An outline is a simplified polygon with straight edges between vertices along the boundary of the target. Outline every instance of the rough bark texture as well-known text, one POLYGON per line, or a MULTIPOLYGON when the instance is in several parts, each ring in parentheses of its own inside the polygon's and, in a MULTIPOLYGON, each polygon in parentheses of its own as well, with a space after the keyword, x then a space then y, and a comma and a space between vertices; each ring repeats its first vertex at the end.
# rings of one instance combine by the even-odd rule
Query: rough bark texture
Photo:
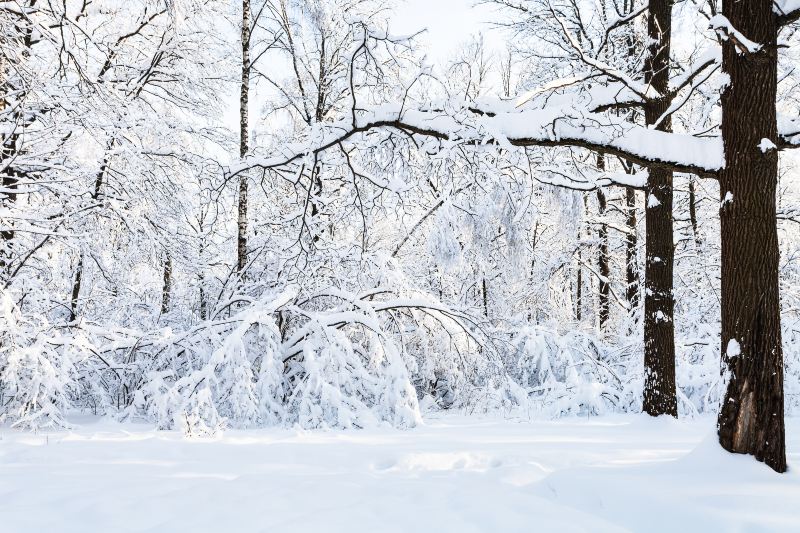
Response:
MULTIPOLYGON (((650 167, 646 196, 645 220, 646 224, 646 250, 644 316, 644 365, 645 379, 643 399, 643 411, 653 416, 666 414, 677 417, 675 370, 673 271, 674 252, 672 207, 673 203, 672 172, 662 167, 650 167)), ((672 0, 650 0, 648 19, 648 29, 649 45, 645 68, 645 81, 662 95, 666 95, 669 87, 669 68, 671 44, 672 0)), ((645 107, 645 120, 648 125, 655 125, 660 131, 671 131, 671 122, 669 118, 659 121, 670 105, 667 97, 652 99, 645 107)))
POLYGON ((770 0, 750 0, 746 2, 727 0, 723 3, 723 14, 742 35, 761 46, 757 52, 741 52, 732 39, 723 43, 723 69, 730 77, 730 84, 722 95, 722 131, 726 164, 720 175, 722 258, 722 335, 721 339, 723 372, 730 378, 718 421, 718 432, 721 445, 731 452, 751 454, 778 472, 786 471, 783 384, 783 361, 780 321, 779 283, 779 249, 776 224, 776 199, 778 156, 776 149, 760 149, 764 138, 777 144, 776 100, 777 90, 777 22, 770 0))
MULTIPOLYGON (((249 86, 251 66, 250 59, 251 13, 250 0, 242 0, 242 69, 240 93, 240 157, 245 157, 248 150, 248 137, 249 133, 248 118, 249 86)), ((248 221, 247 217, 248 205, 248 184, 246 176, 241 175, 239 181, 237 232, 237 271, 242 275, 247 263, 247 229, 248 221)))

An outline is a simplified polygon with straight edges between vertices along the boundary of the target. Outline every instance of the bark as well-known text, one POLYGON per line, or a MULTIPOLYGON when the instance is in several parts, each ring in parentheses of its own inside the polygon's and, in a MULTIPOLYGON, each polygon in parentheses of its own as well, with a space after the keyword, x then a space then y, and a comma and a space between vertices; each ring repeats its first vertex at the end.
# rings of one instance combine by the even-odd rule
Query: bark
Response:
POLYGON ((482 280, 482 296, 484 312, 484 315, 488 317, 488 294, 487 283, 485 275, 482 280))
POLYGON ((169 310, 171 296, 172 276, 172 267, 171 256, 167 252, 163 270, 162 302, 161 305, 161 315, 166 314, 169 310))
MULTIPOLYGON (((248 151, 249 119, 248 115, 249 85, 251 68, 250 57, 251 17, 251 7, 250 0, 242 0, 242 31, 241 35, 242 45, 242 66, 240 96, 240 157, 244 158, 248 151)), ((238 211, 237 224, 237 272, 242 275, 247 263, 247 232, 248 220, 247 216, 248 206, 248 184, 246 176, 242 174, 239 179, 238 211)))
POLYGON ((778 472, 786 472, 783 382, 783 359, 781 335, 779 290, 779 250, 776 221, 776 194, 778 174, 778 155, 776 150, 759 148, 765 138, 777 144, 776 98, 777 94, 777 20, 770 0, 752 0, 745 2, 724 0, 722 13, 738 31, 762 47, 756 52, 742 52, 731 39, 723 43, 723 69, 730 77, 730 83, 722 95, 722 132, 726 165, 720 174, 722 269, 722 367, 729 380, 718 420, 718 434, 721 445, 730 452, 751 454, 778 472))
MULTIPOLYGON (((599 225, 598 234, 599 245, 598 256, 599 282, 598 296, 599 298, 598 307, 599 328, 603 330, 609 318, 610 274, 608 243, 608 227, 604 220, 607 204, 605 193, 602 189, 597 189, 598 211, 601 220, 599 225)), ((598 170, 602 171, 605 170, 605 158, 599 154, 597 161, 598 170)))
POLYGON ((74 322, 77 317, 77 309, 82 281, 83 267, 84 258, 82 253, 79 257, 72 289, 70 304, 70 315, 69 322, 74 322))
POLYGON ((701 239, 699 234, 696 209, 696 196, 695 183, 693 178, 690 178, 689 185, 689 211, 690 221, 696 245, 699 248, 701 244, 701 239))
MULTIPOLYGON (((673 204, 672 171, 663 167, 651 166, 646 191, 645 221, 646 225, 646 250, 644 316, 644 366, 645 380, 643 398, 643 410, 653 416, 666 414, 677 417, 677 407, 675 373, 673 270, 674 253, 672 208, 673 204)), ((666 95, 669 88, 669 68, 671 44, 672 0, 651 0, 649 4, 648 25, 649 44, 645 67, 645 81, 662 95, 666 95)), ((645 107, 645 120, 647 125, 657 125, 656 129, 669 132, 671 128, 671 119, 660 120, 670 103, 667 97, 659 97, 649 101, 645 107)))
POLYGON ((628 186, 626 189, 626 223, 627 229, 626 240, 626 298, 630 306, 630 313, 634 314, 639 304, 639 277, 637 259, 637 225, 636 202, 636 190, 628 186))
POLYGON ((579 248, 578 253, 577 260, 578 266, 577 264, 576 297, 576 308, 575 313, 577 322, 580 322, 582 318, 582 290, 583 282, 582 275, 583 271, 581 263, 582 262, 581 251, 579 248))
POLYGON ((205 278, 202 272, 198 275, 199 293, 199 307, 200 319, 204 321, 207 319, 207 307, 208 309, 207 299, 204 286, 205 278))

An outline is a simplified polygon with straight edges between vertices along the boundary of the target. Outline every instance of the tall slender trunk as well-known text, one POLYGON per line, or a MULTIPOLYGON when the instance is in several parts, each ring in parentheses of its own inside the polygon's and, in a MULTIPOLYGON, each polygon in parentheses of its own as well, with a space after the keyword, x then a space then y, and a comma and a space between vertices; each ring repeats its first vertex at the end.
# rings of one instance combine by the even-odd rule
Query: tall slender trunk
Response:
POLYGON ((71 295, 70 304, 70 315, 69 322, 74 322, 77 317, 77 310, 81 287, 82 281, 84 256, 81 254, 78 259, 71 295))
MULTIPOLYGON (((248 151, 248 140, 249 130, 248 121, 249 84, 251 67, 250 60, 251 16, 251 7, 250 0, 242 0, 242 29, 241 33, 242 47, 242 63, 240 97, 240 157, 244 158, 248 151)), ((242 275, 247 263, 248 185, 246 175, 242 174, 239 179, 238 211, 237 226, 237 272, 242 275)))
POLYGON ((626 254, 626 298, 630 306, 630 313, 634 314, 639 304, 639 279, 637 259, 637 226, 636 203, 636 190, 628 186, 626 189, 626 226, 627 232, 625 240, 626 254))
MULTIPOLYGON (((674 253, 672 208, 673 204, 672 171, 653 165, 649 170, 646 198, 645 220, 646 224, 646 247, 644 325, 644 368, 645 378, 643 398, 643 410, 653 416, 666 414, 677 417, 677 406, 675 372, 673 269, 674 253)), ((645 67, 645 81, 662 96, 650 100, 645 107, 645 120, 647 125, 656 125, 656 129, 668 132, 672 130, 670 117, 660 120, 671 103, 666 96, 669 89, 669 69, 671 45, 672 0, 651 0, 649 4, 648 23, 649 44, 645 67)))
POLYGON ((207 310, 208 306, 207 302, 207 298, 204 286, 205 282, 205 277, 202 271, 198 274, 199 296, 199 307, 200 319, 204 321, 207 319, 208 312, 207 310))
POLYGON ((690 221, 696 245, 699 247, 701 244, 701 240, 698 227, 696 208, 696 191, 694 178, 690 177, 689 184, 689 211, 690 221))
MULTIPOLYGON (((82 252, 77 265, 71 293, 70 306, 70 322, 74 322, 77 316, 77 309, 82 283, 84 264, 84 252, 82 252)), ((107 153, 95 178, 94 189, 92 193, 92 199, 96 201, 100 198, 102 189, 109 166, 109 155, 107 153)), ((113 140, 108 143, 107 152, 113 148, 115 141, 113 140)))
MULTIPOLYGON (((599 247, 598 252, 599 288, 598 294, 599 300, 598 313, 600 330, 603 330, 609 318, 610 274, 608 243, 608 227, 604 219, 607 207, 607 203, 605 194, 603 190, 599 188, 597 189, 598 209, 600 220, 598 232, 599 247)), ((605 159, 603 155, 598 155, 597 162, 597 168, 601 171, 605 170, 605 159)))
POLYGON ((167 251, 163 267, 162 303, 161 304, 161 315, 166 314, 169 310, 171 296, 172 280, 172 265, 171 256, 167 251))
MULTIPOLYGON (((637 259, 637 249, 638 241, 636 203, 636 188, 626 187, 626 225, 627 229, 626 240, 626 298, 630 307, 630 315, 634 316, 639 306, 639 271, 637 259)), ((628 28, 626 41, 627 45, 627 56, 631 62, 636 61, 637 53, 637 41, 636 34, 633 28, 628 28)), ((623 4, 623 14, 630 15, 634 10, 634 0, 625 0, 623 4)), ((636 170, 634 164, 627 164, 626 173, 634 174, 636 170)), ((634 123, 637 119, 638 113, 634 112, 629 116, 634 123)))
POLYGON ((487 283, 485 274, 482 279, 482 298, 484 313, 484 315, 488 317, 488 292, 487 283))
POLYGON ((577 254, 576 296, 575 311, 576 322, 580 322, 582 319, 582 310, 583 304, 582 300, 583 296, 582 294, 583 280, 582 255, 581 249, 579 247, 577 254))
POLYGON ((721 445, 731 452, 751 454, 778 472, 786 471, 783 381, 783 360, 780 317, 779 282, 779 248, 776 223, 776 198, 778 171, 778 154, 775 149, 767 148, 764 139, 777 143, 776 99, 777 95, 777 23, 772 0, 752 0, 745 2, 724 0, 723 14, 737 30, 748 39, 761 45, 758 51, 742 51, 731 38, 723 43, 723 71, 729 75, 730 82, 722 95, 722 132, 726 165, 720 174, 721 209, 722 333, 721 341, 723 370, 729 379, 725 397, 718 417, 718 434, 721 445))

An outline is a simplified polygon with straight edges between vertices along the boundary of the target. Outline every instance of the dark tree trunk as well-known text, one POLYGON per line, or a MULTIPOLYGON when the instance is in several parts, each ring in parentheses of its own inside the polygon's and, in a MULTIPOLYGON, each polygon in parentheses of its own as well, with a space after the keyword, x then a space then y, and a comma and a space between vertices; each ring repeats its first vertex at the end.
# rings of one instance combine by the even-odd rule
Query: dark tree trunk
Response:
MULTIPOLYGON (((653 416, 666 414, 677 417, 677 407, 675 375, 673 269, 674 252, 672 207, 673 203, 672 172, 658 167, 650 167, 646 194, 645 218, 646 226, 646 251, 644 317, 644 368, 645 378, 643 400, 643 411, 653 416)), ((645 81, 663 96, 667 94, 669 87, 669 68, 671 44, 671 22, 672 0, 651 0, 649 5, 648 24, 649 47, 645 67, 645 81)), ((648 125, 656 125, 656 129, 663 131, 672 131, 670 118, 660 120, 671 102, 665 97, 650 100, 645 107, 645 120, 648 125)))
POLYGON ((627 228, 626 241, 626 298, 630 306, 630 313, 634 314, 639 304, 639 279, 637 259, 637 226, 636 203, 636 190, 628 186, 626 189, 626 224, 627 228))
POLYGON ((70 315, 69 322, 74 322, 77 317, 77 310, 81 287, 82 282, 83 266, 84 258, 82 253, 79 257, 76 269, 72 290, 70 302, 70 315))
MULTIPOLYGON (((626 236, 626 296, 630 309, 630 315, 634 316, 639 306, 639 271, 637 257, 638 236, 637 231, 636 190, 631 187, 626 187, 626 224, 628 232, 626 236)), ((637 35, 633 27, 627 29, 627 54, 630 61, 634 61, 637 54, 637 35)), ((623 14, 630 15, 634 10, 634 0, 626 0, 623 4, 623 14)), ((633 164, 626 164, 626 172, 633 175, 636 170, 633 164)), ((638 113, 631 112, 631 120, 636 121, 638 113)))
POLYGON ((582 303, 583 270, 581 262, 582 262, 582 254, 579 247, 577 254, 577 258, 576 301, 575 311, 576 321, 580 322, 582 318, 582 309, 583 301, 582 303))
POLYGON ((689 185, 689 216, 695 242, 698 248, 701 244, 701 239, 699 233, 696 209, 696 196, 695 183, 693 178, 690 178, 689 185))
POLYGON ((482 299, 483 303, 484 315, 488 317, 488 292, 487 283, 485 274, 482 279, 482 299))
MULTIPOLYGON (((242 0, 242 30, 241 34, 242 46, 242 64, 240 94, 240 157, 244 158, 248 151, 249 119, 248 114, 249 86, 251 66, 250 61, 251 17, 251 7, 250 0, 242 0)), ((238 209, 237 226, 237 272, 242 275, 247 263, 248 185, 246 175, 241 175, 239 181, 238 209)))
POLYGON ((723 43, 723 69, 730 77, 730 83, 722 96, 722 132, 726 165, 720 174, 722 258, 722 365, 729 382, 718 420, 718 432, 721 445, 730 452, 751 454, 778 472, 786 471, 783 382, 783 360, 781 336, 779 289, 779 250, 776 222, 776 194, 778 171, 778 152, 774 149, 761 149, 765 139, 777 144, 776 98, 777 94, 777 23, 772 0, 751 0, 747 2, 724 0, 722 13, 741 34, 762 47, 756 52, 742 51, 731 38, 723 43))
POLYGON ((172 265, 170 253, 167 253, 163 269, 162 303, 161 306, 161 314, 166 314, 169 310, 171 294, 172 278, 172 265))
MULTIPOLYGON (((599 284, 598 291, 598 315, 600 329, 604 329, 609 317, 610 274, 608 243, 608 225, 601 221, 598 231, 599 248, 598 253, 599 284)), ((604 192, 598 188, 597 195, 599 208, 598 210, 601 217, 605 216, 606 206, 606 200, 604 192)))
POLYGON ((204 286, 205 280, 202 272, 198 275, 199 293, 199 307, 200 319, 204 321, 207 319, 207 310, 208 304, 204 286))
MULTIPOLYGON (((599 246, 598 255, 598 261, 599 277, 598 306, 599 328, 603 330, 609 318, 610 273, 608 245, 608 227, 604 219, 607 207, 606 197, 603 189, 597 189, 598 211, 600 218, 598 233, 599 246)), ((605 159, 603 155, 599 155, 597 159, 597 168, 601 171, 605 170, 605 159)))

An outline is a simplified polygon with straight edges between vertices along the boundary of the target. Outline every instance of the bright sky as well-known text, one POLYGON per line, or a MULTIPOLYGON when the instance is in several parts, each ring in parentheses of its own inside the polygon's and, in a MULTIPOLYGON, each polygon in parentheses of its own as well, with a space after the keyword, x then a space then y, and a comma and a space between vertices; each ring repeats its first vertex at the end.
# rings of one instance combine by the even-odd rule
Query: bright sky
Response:
POLYGON ((474 6, 475 0, 399 0, 390 29, 394 34, 401 35, 410 34, 422 29, 428 28, 424 40, 428 45, 429 57, 433 62, 440 62, 447 59, 457 51, 459 47, 473 35, 484 32, 486 44, 492 49, 501 47, 501 39, 497 31, 489 31, 490 27, 487 23, 495 19, 494 10, 486 6, 474 6))

